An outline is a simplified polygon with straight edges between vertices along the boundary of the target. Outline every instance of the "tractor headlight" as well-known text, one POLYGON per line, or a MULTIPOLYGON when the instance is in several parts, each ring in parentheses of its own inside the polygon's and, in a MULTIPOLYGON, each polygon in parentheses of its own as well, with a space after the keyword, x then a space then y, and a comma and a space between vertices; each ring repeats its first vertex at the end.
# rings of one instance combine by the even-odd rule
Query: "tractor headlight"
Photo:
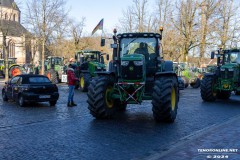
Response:
POLYGON ((143 61, 134 61, 134 65, 139 66, 143 65, 143 61))
POLYGON ((228 69, 228 71, 232 71, 231 72, 235 70, 233 68, 229 68, 231 69, 228 69))
POLYGON ((129 62, 130 61, 121 61, 121 65, 124 66, 128 66, 129 62))
POLYGON ((224 71, 225 71, 225 68, 222 68, 219 70, 224 71))

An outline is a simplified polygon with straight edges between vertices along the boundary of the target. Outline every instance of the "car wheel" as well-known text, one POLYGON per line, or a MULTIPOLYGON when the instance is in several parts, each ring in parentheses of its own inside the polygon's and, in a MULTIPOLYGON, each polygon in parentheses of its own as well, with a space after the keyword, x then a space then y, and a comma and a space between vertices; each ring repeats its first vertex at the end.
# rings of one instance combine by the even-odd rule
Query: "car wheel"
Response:
POLYGON ((3 101, 8 101, 8 98, 5 91, 2 91, 2 97, 3 101))
POLYGON ((18 102, 21 107, 24 107, 25 103, 25 101, 23 97, 23 96, 20 95, 18 99, 18 102))
POLYGON ((55 106, 57 102, 58 101, 49 101, 50 105, 51 106, 55 106))

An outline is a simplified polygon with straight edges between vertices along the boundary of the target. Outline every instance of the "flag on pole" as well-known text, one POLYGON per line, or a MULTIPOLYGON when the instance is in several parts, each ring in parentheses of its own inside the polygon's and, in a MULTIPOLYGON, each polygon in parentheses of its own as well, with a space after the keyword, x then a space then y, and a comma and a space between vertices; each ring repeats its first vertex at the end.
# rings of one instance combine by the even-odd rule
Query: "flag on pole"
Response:
POLYGON ((102 19, 94 29, 93 28, 92 35, 98 30, 103 30, 103 23, 104 19, 102 19))

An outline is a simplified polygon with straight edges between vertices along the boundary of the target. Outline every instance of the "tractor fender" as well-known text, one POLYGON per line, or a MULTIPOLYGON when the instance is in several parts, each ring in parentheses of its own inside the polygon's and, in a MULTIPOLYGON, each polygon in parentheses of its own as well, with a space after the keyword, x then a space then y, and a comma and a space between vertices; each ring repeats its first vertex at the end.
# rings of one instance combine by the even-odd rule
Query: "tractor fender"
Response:
POLYGON ((98 75, 111 75, 115 76, 115 73, 114 72, 106 71, 95 71, 97 72, 93 72, 96 73, 98 75))
POLYGON ((157 72, 155 75, 155 77, 164 76, 170 75, 168 76, 172 75, 170 76, 175 76, 178 82, 178 79, 177 74, 173 71, 168 71, 166 72, 157 72))
POLYGON ((177 74, 173 71, 168 71, 166 72, 158 72, 154 75, 156 76, 167 75, 173 75, 177 77, 177 74))
POLYGON ((214 73, 204 73, 204 77, 215 77, 217 75, 214 73))

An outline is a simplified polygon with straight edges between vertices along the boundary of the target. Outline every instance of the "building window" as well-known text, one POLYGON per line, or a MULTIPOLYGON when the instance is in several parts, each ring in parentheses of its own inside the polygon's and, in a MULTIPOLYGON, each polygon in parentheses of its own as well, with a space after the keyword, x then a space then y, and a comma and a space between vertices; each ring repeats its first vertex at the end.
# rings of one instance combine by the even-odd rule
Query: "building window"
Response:
POLYGON ((16 21, 16 15, 14 13, 13 17, 13 21, 16 21))
POLYGON ((9 57, 11 58, 15 58, 15 44, 12 40, 11 42, 10 40, 8 48, 9 57))

